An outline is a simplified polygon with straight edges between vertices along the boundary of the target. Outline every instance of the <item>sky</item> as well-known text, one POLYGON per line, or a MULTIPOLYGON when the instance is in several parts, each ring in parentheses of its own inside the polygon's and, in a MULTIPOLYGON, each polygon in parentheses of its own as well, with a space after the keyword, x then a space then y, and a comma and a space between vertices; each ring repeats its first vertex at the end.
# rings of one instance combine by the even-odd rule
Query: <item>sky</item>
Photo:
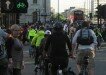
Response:
MULTIPOLYGON (((60 12, 62 12, 66 9, 67 9, 72 6, 84 8, 84 4, 85 0, 59 0, 59 12, 60 12)), ((51 8, 52 6, 55 10, 55 12, 58 12, 57 9, 58 11, 58 0, 51 0, 51 8)))

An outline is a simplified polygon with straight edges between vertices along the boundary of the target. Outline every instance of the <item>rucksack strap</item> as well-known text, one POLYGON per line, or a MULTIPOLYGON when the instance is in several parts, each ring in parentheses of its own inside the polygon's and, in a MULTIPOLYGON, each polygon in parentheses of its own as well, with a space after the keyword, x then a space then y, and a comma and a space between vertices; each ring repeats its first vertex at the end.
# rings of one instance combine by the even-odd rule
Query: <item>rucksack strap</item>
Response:
POLYGON ((88 28, 88 39, 90 36, 90 30, 88 28))

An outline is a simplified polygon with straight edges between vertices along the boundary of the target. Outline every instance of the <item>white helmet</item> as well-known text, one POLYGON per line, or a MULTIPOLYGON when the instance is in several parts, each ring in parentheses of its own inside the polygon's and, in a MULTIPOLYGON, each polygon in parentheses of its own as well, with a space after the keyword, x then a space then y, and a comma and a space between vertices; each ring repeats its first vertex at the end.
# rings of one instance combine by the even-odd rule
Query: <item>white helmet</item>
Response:
POLYGON ((50 35, 51 35, 51 31, 50 30, 46 30, 45 33, 45 34, 50 35))

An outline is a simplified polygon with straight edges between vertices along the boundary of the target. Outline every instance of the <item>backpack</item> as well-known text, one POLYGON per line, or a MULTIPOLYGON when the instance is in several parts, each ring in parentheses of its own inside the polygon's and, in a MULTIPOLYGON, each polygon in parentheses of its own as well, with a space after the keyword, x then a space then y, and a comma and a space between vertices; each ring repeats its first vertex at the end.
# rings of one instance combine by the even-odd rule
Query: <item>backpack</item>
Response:
POLYGON ((88 28, 87 31, 88 32, 86 36, 86 33, 84 37, 84 33, 83 35, 84 32, 81 28, 79 36, 77 38, 77 43, 81 45, 88 45, 92 44, 94 40, 93 37, 90 32, 88 28))
POLYGON ((0 37, 0 66, 6 65, 4 66, 6 66, 8 62, 7 57, 7 55, 5 45, 5 41, 3 37, 1 35, 0 37))

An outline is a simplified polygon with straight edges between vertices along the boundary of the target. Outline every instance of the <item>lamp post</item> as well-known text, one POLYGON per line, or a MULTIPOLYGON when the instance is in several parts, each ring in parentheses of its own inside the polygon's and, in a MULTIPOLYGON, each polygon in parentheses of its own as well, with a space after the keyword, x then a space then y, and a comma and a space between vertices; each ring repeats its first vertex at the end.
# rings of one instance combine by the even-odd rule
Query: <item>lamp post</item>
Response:
POLYGON ((44 14, 45 12, 44 16, 45 24, 46 22, 46 15, 47 17, 46 10, 46 0, 44 0, 44 14))
POLYGON ((59 20, 59 0, 58 1, 58 22, 59 20))
MULTIPOLYGON (((99 16, 97 18, 98 27, 99 27, 99 16)), ((99 7, 99 0, 97 0, 97 7, 99 7)), ((98 11, 99 11, 99 10, 98 11)), ((99 15, 99 14, 98 14, 99 15)))

